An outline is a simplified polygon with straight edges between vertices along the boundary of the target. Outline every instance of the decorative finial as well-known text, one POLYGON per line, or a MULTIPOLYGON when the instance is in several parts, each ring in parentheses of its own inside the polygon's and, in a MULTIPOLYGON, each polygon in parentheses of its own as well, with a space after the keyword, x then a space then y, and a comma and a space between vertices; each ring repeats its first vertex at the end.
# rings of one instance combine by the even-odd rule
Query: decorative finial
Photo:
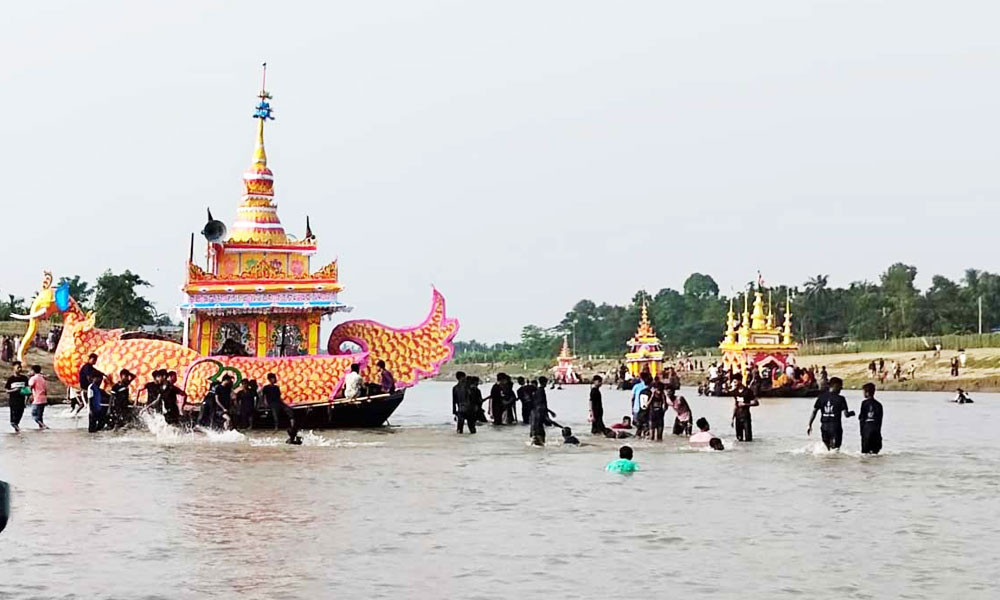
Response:
POLYGON ((264 120, 273 120, 274 118, 272 114, 273 110, 268 101, 273 98, 266 90, 265 86, 266 82, 266 61, 262 65, 262 87, 257 97, 261 100, 255 108, 253 118, 264 120))
POLYGON ((309 216, 307 214, 306 220, 306 224, 305 239, 310 240, 314 238, 314 236, 311 229, 309 216))

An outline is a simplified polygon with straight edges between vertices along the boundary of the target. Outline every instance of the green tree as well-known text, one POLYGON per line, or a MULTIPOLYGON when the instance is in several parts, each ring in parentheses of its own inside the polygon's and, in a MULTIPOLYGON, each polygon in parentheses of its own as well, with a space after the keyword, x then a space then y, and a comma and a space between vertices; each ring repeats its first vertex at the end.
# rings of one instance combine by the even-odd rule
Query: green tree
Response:
POLYGON ((27 313, 28 309, 25 300, 22 298, 16 297, 12 294, 9 294, 7 302, 0 301, 0 320, 9 320, 12 314, 17 314, 22 315, 27 313))
POLYGON ((558 352, 558 347, 561 342, 561 338, 552 335, 544 329, 535 325, 527 325, 522 329, 521 340, 521 344, 526 358, 541 358, 553 356, 558 352))
POLYGON ((718 285, 711 276, 699 273, 692 273, 685 281, 683 285, 683 291, 684 295, 702 300, 718 297, 719 291, 718 285))
POLYGON ((881 277, 881 286, 888 311, 888 332, 890 337, 903 337, 916 334, 916 326, 918 316, 917 305, 919 294, 915 287, 914 282, 917 272, 917 268, 901 263, 895 263, 884 272, 881 277))
POLYGON ((920 321, 920 330, 925 333, 944 335, 956 333, 966 333, 974 331, 975 324, 971 318, 975 315, 974 300, 969 304, 970 296, 964 293, 960 285, 941 275, 935 275, 932 279, 932 285, 926 292, 921 300, 920 321))
POLYGON ((157 314, 152 303, 135 290, 140 287, 148 287, 150 284, 138 275, 126 270, 120 274, 114 274, 108 269, 97 280, 95 299, 96 321, 98 327, 107 328, 134 328, 155 322, 157 314))

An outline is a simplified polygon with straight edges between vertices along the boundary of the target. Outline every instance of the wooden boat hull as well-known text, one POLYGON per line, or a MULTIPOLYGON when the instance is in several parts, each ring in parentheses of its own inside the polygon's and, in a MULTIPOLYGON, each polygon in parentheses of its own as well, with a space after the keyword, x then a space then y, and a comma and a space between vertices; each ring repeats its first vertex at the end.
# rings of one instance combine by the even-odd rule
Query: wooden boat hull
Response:
MULTIPOLYGON (((398 407, 404 398, 405 390, 399 390, 393 393, 362 398, 355 401, 338 400, 331 404, 325 403, 293 407, 297 427, 301 430, 347 428, 373 428, 385 426, 389 418, 398 407)), ((252 429, 274 429, 275 425, 271 412, 266 409, 259 409, 255 412, 252 429)), ((283 415, 279 418, 278 429, 286 429, 290 426, 287 416, 283 415)))

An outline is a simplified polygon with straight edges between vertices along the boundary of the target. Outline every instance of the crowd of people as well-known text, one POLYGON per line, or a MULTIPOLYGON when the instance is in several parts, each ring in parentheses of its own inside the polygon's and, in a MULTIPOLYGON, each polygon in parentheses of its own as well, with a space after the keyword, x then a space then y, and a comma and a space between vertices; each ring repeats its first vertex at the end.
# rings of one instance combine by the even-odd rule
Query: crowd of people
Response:
MULTIPOLYGON (((11 364, 16 360, 23 342, 21 336, 5 335, 0 337, 0 362, 11 364)), ((62 328, 57 326, 50 329, 48 335, 36 334, 32 342, 31 346, 50 353, 55 351, 62 333, 62 328)))
MULTIPOLYGON (((116 379, 99 371, 96 367, 98 356, 91 353, 79 370, 79 393, 70 393, 70 413, 76 415, 88 410, 88 431, 94 433, 107 429, 117 429, 132 425, 143 411, 156 412, 162 415, 167 425, 207 429, 253 429, 258 420, 268 415, 274 430, 287 426, 288 443, 300 444, 294 410, 283 401, 277 375, 268 372, 265 386, 252 379, 241 379, 237 385, 235 376, 228 373, 210 383, 209 389, 200 402, 190 402, 186 393, 177 384, 179 375, 174 371, 160 369, 152 372, 152 379, 141 386, 135 398, 130 397, 136 376, 124 368, 119 372, 116 379)), ((6 380, 11 427, 18 432, 29 397, 33 418, 40 429, 45 429, 44 410, 48 403, 46 381, 39 365, 33 365, 29 376, 18 361, 12 363, 12 375, 6 380)), ((395 379, 383 361, 378 361, 378 382, 365 386, 360 373, 360 366, 355 364, 345 378, 344 394, 346 399, 355 399, 364 394, 392 393, 395 389, 395 379)))
MULTIPOLYGON (((724 450, 723 440, 712 433, 707 418, 695 418, 690 403, 679 393, 680 383, 675 371, 668 369, 656 377, 645 371, 630 384, 630 413, 609 427, 605 425, 602 389, 605 380, 600 374, 592 377, 589 395, 591 434, 615 439, 632 437, 657 442, 663 441, 664 432, 687 439, 692 446, 724 450), (672 410, 672 422, 666 418, 672 410)), ((545 427, 554 426, 562 430, 564 443, 580 443, 571 430, 554 421, 557 416, 548 406, 546 391, 548 381, 543 376, 531 381, 519 376, 516 380, 501 372, 485 397, 480 390, 481 380, 458 371, 452 393, 452 410, 458 433, 476 433, 477 425, 491 422, 496 426, 520 424, 529 425, 529 440, 532 445, 545 445, 545 427), (521 405, 519 421, 517 406, 518 401, 521 405)), ((818 415, 822 442, 828 450, 839 450, 843 439, 843 418, 855 416, 842 395, 843 383, 839 377, 829 378, 823 366, 819 371, 822 388, 817 394, 806 433, 811 436, 813 423, 818 415)), ((772 370, 749 367, 751 375, 747 383, 720 369, 719 373, 730 377, 724 389, 733 399, 731 422, 737 442, 753 442, 752 408, 759 406, 758 391, 765 376, 773 379, 772 370)), ((876 454, 881 450, 882 406, 875 398, 875 383, 868 383, 863 387, 864 399, 858 416, 863 454, 876 454)), ((776 377, 790 377, 792 373, 782 370, 776 377)), ((618 466, 609 465, 609 470, 619 470, 618 466)), ((804 369, 811 374, 815 369, 804 369)))
POLYGON ((745 379, 743 369, 738 365, 734 367, 729 365, 713 363, 709 367, 705 378, 698 386, 698 395, 715 396, 726 396, 736 392, 738 386, 745 385, 751 387, 758 396, 769 393, 788 393, 813 391, 817 389, 823 391, 829 387, 828 374, 825 366, 818 368, 814 367, 800 368, 791 362, 783 367, 777 364, 761 366, 750 364, 745 367, 747 374, 745 379))
MULTIPOLYGON (((558 416, 548 407, 547 392, 548 379, 544 377, 530 380, 518 376, 516 391, 513 378, 501 372, 485 397, 480 389, 481 379, 459 371, 452 392, 452 412, 458 434, 476 434, 478 425, 492 422, 495 427, 520 424, 529 426, 529 440, 532 445, 543 446, 546 441, 546 427, 554 426, 560 429, 565 443, 574 444, 579 442, 569 427, 564 427, 552 419, 558 416), (520 420, 516 407, 520 402, 520 420)), ((653 378, 646 371, 632 388, 633 414, 625 416, 621 422, 608 427, 604 422, 604 410, 601 389, 605 380, 600 374, 592 377, 589 397, 591 434, 617 439, 633 437, 662 441, 668 409, 676 413, 671 429, 672 435, 689 437, 699 443, 721 449, 722 441, 710 434, 708 422, 704 419, 694 420, 691 409, 684 397, 676 394, 680 384, 675 372, 668 371, 663 378, 653 378), (698 424, 699 432, 692 434, 693 424, 698 424)))
MULTIPOLYGON (((905 381, 915 379, 918 367, 916 359, 912 359, 906 363, 905 368, 903 363, 893 360, 888 363, 882 358, 870 362, 868 366, 868 374, 871 379, 884 383, 890 378, 894 381, 905 381)), ((951 374, 958 377, 958 371, 959 359, 956 357, 951 364, 951 374)), ((961 363, 964 367, 964 353, 963 351, 961 363)))

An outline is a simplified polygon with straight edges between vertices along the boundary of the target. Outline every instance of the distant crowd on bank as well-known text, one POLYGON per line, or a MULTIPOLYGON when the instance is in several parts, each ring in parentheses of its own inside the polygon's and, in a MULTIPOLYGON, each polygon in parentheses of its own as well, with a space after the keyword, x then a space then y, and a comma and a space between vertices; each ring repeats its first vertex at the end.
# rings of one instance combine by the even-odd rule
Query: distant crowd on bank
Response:
MULTIPOLYGON (((23 341, 21 336, 5 335, 0 337, 0 362, 11 364, 15 362, 20 351, 23 341)), ((57 346, 61 336, 62 331, 62 327, 53 327, 47 335, 36 334, 30 346, 48 352, 55 352, 57 346)))

